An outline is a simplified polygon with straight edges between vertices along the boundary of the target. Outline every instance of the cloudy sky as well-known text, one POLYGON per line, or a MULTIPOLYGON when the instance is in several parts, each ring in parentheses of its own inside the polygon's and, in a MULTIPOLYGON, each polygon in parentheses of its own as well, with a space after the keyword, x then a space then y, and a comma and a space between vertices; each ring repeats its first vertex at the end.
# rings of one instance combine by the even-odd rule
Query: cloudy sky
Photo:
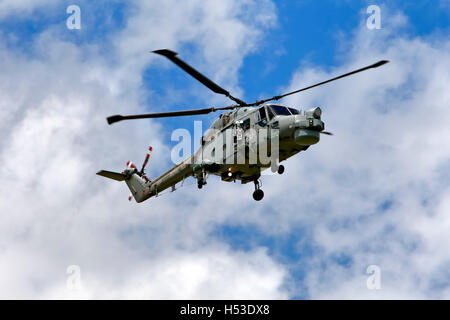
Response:
MULTIPOLYGON (((191 298, 296 299, 375 299, 450 298, 450 111, 450 56, 449 19, 450 5, 447 0, 406 2, 330 1, 290 1, 280 2, 245 0, 215 1, 56 1, 0 0, 0 8, 0 256, 0 298, 120 298, 187 299, 191 298), (193 129, 194 118, 138 121, 107 126, 105 116, 118 113, 157 112, 214 105, 228 105, 228 101, 211 93, 177 68, 148 51, 169 47, 235 95, 249 101, 296 89, 387 58, 391 64, 291 97, 283 102, 297 108, 321 107, 326 127, 336 135, 323 137, 320 143, 284 163, 286 174, 263 176, 264 200, 256 203, 252 198, 253 185, 228 184, 212 176, 203 190, 197 190, 193 178, 182 188, 140 204, 129 202, 127 186, 94 175, 100 169, 121 171, 129 159, 141 164, 149 144, 154 148, 147 172, 152 179, 171 167, 170 150, 177 144, 169 139, 174 128, 193 129), (74 3, 81 9, 81 29, 68 30, 66 8, 74 3), (366 27, 367 7, 374 4, 381 8, 381 29, 371 29, 366 27), (368 267, 374 265, 381 277, 379 289, 367 287, 368 267), (75 272, 80 280, 75 288, 69 284, 75 272)), ((216 115, 202 117, 205 130, 216 115)))

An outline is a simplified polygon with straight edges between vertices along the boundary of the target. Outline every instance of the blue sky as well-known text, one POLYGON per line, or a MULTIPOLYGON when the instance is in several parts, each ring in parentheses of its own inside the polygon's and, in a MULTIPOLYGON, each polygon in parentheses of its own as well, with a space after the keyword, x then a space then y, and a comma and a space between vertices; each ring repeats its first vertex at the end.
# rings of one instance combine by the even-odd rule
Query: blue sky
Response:
MULTIPOLYGON (((351 38, 356 28, 369 16, 365 9, 373 2, 367 1, 318 1, 306 0, 282 2, 277 5, 277 25, 266 32, 260 45, 256 50, 245 57, 238 76, 239 85, 244 91, 243 99, 251 101, 261 97, 271 96, 279 93, 280 87, 285 85, 292 76, 294 70, 305 63, 326 69, 339 65, 345 57, 344 53, 350 44, 345 41, 351 38)), ((79 45, 88 44, 99 45, 106 53, 110 48, 110 38, 124 28, 126 23, 126 16, 133 8, 132 4, 120 1, 102 1, 94 3, 83 3, 82 14, 82 29, 75 31, 63 28, 67 15, 61 14, 73 1, 62 1, 50 9, 46 7, 39 8, 31 15, 16 14, 0 21, 0 29, 6 34, 14 36, 10 44, 21 49, 26 54, 33 54, 33 40, 42 32, 51 27, 56 27, 64 39, 79 45)), ((404 13, 410 23, 404 32, 411 36, 426 36, 448 32, 449 9, 444 6, 445 0, 440 4, 432 4, 428 1, 417 1, 413 3, 405 1, 390 1, 388 5, 381 3, 390 13, 399 11, 404 13)), ((162 108, 174 108, 194 106, 200 106, 205 103, 194 94, 182 96, 176 101, 167 103, 164 98, 166 89, 176 90, 187 87, 195 87, 208 91, 174 66, 162 69, 152 67, 147 69, 143 73, 144 86, 157 93, 162 92, 161 98, 156 95, 153 99, 163 104, 162 108)), ((171 129, 184 126, 184 120, 173 119, 164 122, 171 129)), ((196 50, 188 43, 183 43, 183 47, 191 51, 196 50)), ((211 122, 216 116, 209 116, 211 122)), ((158 48, 148 48, 149 51, 158 48)))
MULTIPOLYGON (((410 280, 425 274, 425 268, 417 261, 429 254, 426 248, 437 240, 415 225, 399 226, 411 211, 417 221, 432 226, 437 221, 426 220, 426 213, 438 217, 445 208, 448 184, 441 177, 446 175, 447 155, 440 155, 432 141, 418 138, 416 144, 428 151, 432 159, 417 157, 418 175, 406 164, 405 151, 415 150, 406 136, 398 134, 397 123, 406 121, 406 128, 415 126, 421 113, 418 106, 433 108, 445 103, 445 95, 435 101, 422 98, 424 83, 430 92, 439 92, 438 74, 427 77, 426 67, 433 66, 422 51, 444 58, 443 63, 449 62, 445 54, 448 40, 450 7, 447 1, 285 1, 247 7, 237 0, 225 9, 216 4, 218 22, 244 33, 244 39, 232 30, 212 30, 214 23, 208 22, 209 11, 195 1, 183 3, 188 23, 169 20, 172 16, 181 19, 178 11, 145 2, 96 1, 50 1, 44 5, 24 5, 21 10, 5 2, 5 13, 0 15, 0 49, 5 56, 4 70, 11 65, 11 78, 24 86, 0 88, 5 101, 20 101, 12 109, 20 120, 4 124, 12 138, 14 131, 26 135, 1 145, 2 156, 22 162, 29 158, 17 151, 25 146, 35 110, 42 110, 42 127, 33 136, 44 150, 31 156, 38 163, 68 160, 64 169, 55 163, 58 173, 47 180, 36 173, 35 216, 17 222, 18 229, 25 228, 45 212, 56 212, 67 207, 73 220, 56 217, 61 229, 87 233, 85 236, 98 244, 91 252, 76 244, 82 239, 67 240, 66 248, 56 248, 42 257, 43 270, 65 266, 69 261, 83 261, 93 288, 83 297, 106 297, 103 281, 114 287, 116 278, 128 285, 117 288, 118 298, 134 292, 135 281, 117 266, 103 278, 104 261, 114 261, 118 254, 130 257, 137 267, 149 268, 153 281, 162 287, 186 275, 174 270, 168 281, 162 274, 160 265, 183 263, 175 270, 181 270, 199 262, 198 268, 206 268, 206 284, 220 283, 217 290, 185 288, 186 296, 177 296, 170 292, 165 297, 222 297, 218 292, 233 292, 214 272, 224 267, 238 283, 240 262, 250 275, 255 275, 254 283, 242 284, 244 294, 238 297, 253 297, 260 281, 278 284, 261 293, 270 298, 360 297, 369 298, 416 297, 405 294, 416 287, 419 297, 448 297, 448 282, 442 281, 442 268, 450 263, 446 256, 435 256, 433 284, 414 287, 410 280), (103 119, 107 115, 228 105, 228 100, 215 97, 213 93, 173 65, 148 52, 165 47, 176 50, 182 58, 248 102, 316 82, 382 58, 391 60, 392 69, 385 69, 392 77, 376 73, 381 80, 376 82, 368 76, 313 90, 314 92, 287 100, 295 106, 312 107, 317 102, 325 104, 330 129, 338 130, 338 137, 326 140, 285 165, 289 169, 282 177, 265 177, 269 195, 263 204, 251 202, 251 194, 245 187, 212 180, 201 195, 193 187, 140 205, 126 203, 127 190, 95 179, 80 180, 81 172, 100 169, 119 169, 129 157, 139 163, 149 141, 157 146, 150 163, 152 178, 173 165, 168 162, 170 149, 177 143, 169 140, 173 130, 182 126, 192 132, 194 117, 121 124, 109 127, 103 119), (400 289, 387 289, 378 296, 361 288, 368 264, 385 264, 388 279, 400 289), (381 7, 382 30, 365 30, 366 8, 375 3, 381 7), (65 26, 68 4, 78 4, 81 9, 81 30, 69 30, 65 26), (60 127, 52 109, 66 114, 75 123, 60 127), (418 268, 399 276, 414 254, 418 268), (103 259, 96 258, 107 242, 115 246, 103 259), (53 253, 72 248, 75 253, 57 259, 53 253), (102 230, 96 240, 92 226, 84 228, 88 220, 102 230), (400 254, 399 265, 392 266, 388 262, 392 255, 400 254), (411 108, 406 120, 398 115, 398 110, 411 108), (230 43, 214 42, 223 32, 230 43), (237 199, 216 208, 219 199, 237 199), (60 176, 69 182, 53 190, 51 186, 60 184, 60 176), (157 244, 167 244, 167 253, 163 255, 157 244), (417 77, 409 62, 419 63, 417 77), (381 92, 379 97, 370 93, 372 87, 381 92), (355 115, 363 125, 358 126, 351 120, 355 115), (46 138, 38 139, 48 125, 46 138), (396 177, 396 182, 385 182, 389 176, 396 177), (56 204, 52 192, 61 196, 56 204), (434 296, 430 286, 440 290, 434 296), (391 248, 378 243, 392 242, 391 248), (96 198, 85 190, 95 190, 96 198), (335 279, 346 279, 348 286, 335 279), (387 124, 382 133, 376 130, 387 124)), ((17 297, 57 297, 66 294, 57 285, 64 273, 56 280, 51 277, 38 280, 49 284, 41 293, 31 289, 17 290, 17 297)), ((12 244, 17 235, 0 240, 0 255, 2 246, 15 250, 12 244)), ((142 289, 141 296, 158 298, 158 290, 142 289)), ((49 236, 36 231, 37 243, 45 246, 49 236)), ((5 197, 1 205, 21 216, 23 208, 7 208, 5 197)), ((217 115, 204 116, 204 129, 217 115)), ((21 183, 12 188, 20 195, 24 187, 21 183)), ((32 246, 24 240, 24 256, 32 246)), ((444 134, 433 127, 430 134, 444 134)), ((192 284, 201 283, 201 278, 193 278, 192 284)), ((3 170, 12 170, 8 161, 3 170)))

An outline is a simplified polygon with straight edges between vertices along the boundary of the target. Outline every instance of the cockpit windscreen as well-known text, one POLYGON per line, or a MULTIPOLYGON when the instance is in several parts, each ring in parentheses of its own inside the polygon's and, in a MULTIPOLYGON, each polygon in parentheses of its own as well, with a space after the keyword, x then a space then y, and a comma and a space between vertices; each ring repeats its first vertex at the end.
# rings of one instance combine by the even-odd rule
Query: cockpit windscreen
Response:
POLYGON ((277 105, 271 105, 270 107, 276 115, 291 115, 291 112, 286 107, 277 105))

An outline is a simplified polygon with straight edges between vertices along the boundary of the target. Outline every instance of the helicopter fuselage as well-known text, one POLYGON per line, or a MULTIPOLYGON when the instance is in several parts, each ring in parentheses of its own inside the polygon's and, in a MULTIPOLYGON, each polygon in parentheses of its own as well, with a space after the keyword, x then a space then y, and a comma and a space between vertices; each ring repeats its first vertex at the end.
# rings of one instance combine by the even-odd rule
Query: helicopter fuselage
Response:
POLYGON ((249 103, 232 95, 226 90, 179 58, 177 53, 168 49, 160 49, 153 52, 167 58, 214 93, 226 96, 236 104, 227 106, 132 115, 112 115, 107 118, 108 124, 126 120, 202 115, 224 110, 233 110, 221 115, 211 126, 201 140, 201 147, 193 154, 151 182, 144 174, 144 169, 148 159, 147 157, 140 171, 130 165, 121 173, 103 170, 96 174, 115 180, 125 181, 136 201, 141 202, 169 188, 175 189, 176 184, 193 175, 197 180, 199 190, 205 185, 207 177, 211 174, 220 176, 223 181, 234 181, 239 180, 243 183, 253 181, 256 187, 252 197, 259 202, 265 195, 260 188, 259 178, 263 170, 271 167, 273 172, 284 173, 284 166, 279 163, 319 142, 321 134, 333 135, 323 130, 325 126, 321 119, 321 111, 318 107, 304 112, 285 106, 265 103, 278 100, 372 68, 377 68, 387 63, 387 60, 381 60, 373 64, 297 90, 249 103))
POLYGON ((324 130, 324 124, 321 119, 321 111, 319 107, 305 112, 279 105, 265 105, 260 107, 250 107, 223 114, 213 123, 202 138, 200 149, 183 161, 153 181, 149 183, 142 201, 163 191, 188 177, 193 176, 197 179, 199 188, 206 183, 206 178, 209 174, 220 176, 223 181, 240 181, 246 183, 257 180, 264 169, 271 168, 274 172, 279 170, 279 163, 319 142, 320 138, 319 132, 324 130))

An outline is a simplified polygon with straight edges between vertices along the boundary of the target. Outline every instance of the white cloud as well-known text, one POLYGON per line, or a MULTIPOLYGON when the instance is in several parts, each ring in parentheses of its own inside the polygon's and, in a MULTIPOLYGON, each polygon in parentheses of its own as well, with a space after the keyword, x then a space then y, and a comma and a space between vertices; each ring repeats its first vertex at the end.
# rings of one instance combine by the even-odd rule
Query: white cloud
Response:
MULTIPOLYGON (((263 177, 265 200, 257 204, 251 199, 252 185, 225 184, 212 177, 201 192, 188 187, 141 204, 126 203, 127 191, 125 185, 103 180, 92 173, 101 168, 117 170, 129 159, 140 162, 149 143, 154 146, 150 167, 151 174, 162 171, 169 159, 167 142, 162 140, 160 122, 138 122, 107 127, 104 118, 109 114, 145 111, 139 103, 147 93, 140 90, 141 74, 147 64, 158 65, 147 51, 159 47, 186 48, 186 59, 228 88, 238 92, 237 72, 245 55, 256 49, 263 36, 264 25, 272 26, 275 22, 272 5, 267 2, 263 11, 252 2, 233 1, 209 6, 212 18, 206 18, 202 3, 157 6, 138 1, 124 29, 111 35, 113 50, 107 58, 97 46, 76 46, 58 39, 53 30, 43 33, 35 45, 39 58, 31 58, 3 46, 0 52, 0 107, 0 154, 2 183, 0 187, 0 291, 1 297, 128 298, 284 298, 288 295, 318 298, 448 298, 448 218, 450 198, 448 183, 449 145, 449 63, 449 39, 413 38, 395 32, 405 29, 406 18, 395 18, 395 24, 379 31, 359 30, 350 41, 339 68, 327 71, 306 65, 293 75, 289 88, 298 88, 382 59, 391 59, 391 64, 308 92, 285 101, 295 106, 323 106, 326 129, 336 133, 287 162, 285 175, 263 177), (298 249, 310 248, 310 253, 287 265, 280 264, 256 243, 248 252, 235 251, 212 234, 215 228, 225 225, 255 226, 265 234, 277 238, 302 231, 298 249), (84 292, 68 293, 65 287, 67 265, 81 265, 84 292), (372 264, 380 265, 382 273, 382 290, 367 290, 365 269, 372 264), (304 274, 301 287, 286 286, 287 279, 296 277, 296 271, 304 274), (244 8, 254 13, 243 17, 244 8)), ((208 102, 217 100, 206 95, 201 97, 208 102)))
POLYGON ((327 129, 336 133, 335 137, 323 137, 321 142, 296 158, 288 161, 286 167, 287 178, 280 178, 280 182, 269 186, 267 202, 277 198, 279 216, 260 221, 267 230, 282 230, 288 232, 300 226, 309 230, 308 239, 315 251, 306 267, 298 265, 306 274, 307 295, 314 298, 448 298, 448 267, 450 260, 447 246, 450 240, 447 230, 450 223, 448 212, 450 193, 448 182, 450 158, 450 116, 448 109, 450 94, 446 87, 450 80, 450 39, 413 38, 397 31, 405 25, 399 25, 380 32, 360 28, 357 32, 342 66, 328 72, 306 66, 294 75, 287 91, 305 86, 383 59, 390 59, 390 64, 288 99, 287 104, 299 106, 322 106, 327 129), (366 289, 366 267, 372 264, 380 265, 382 272, 382 289, 374 291, 366 289))
POLYGON ((0 132, 2 136, 0 154, 2 182, 0 186, 0 296, 4 298, 106 298, 226 298, 284 298, 288 296, 282 286, 287 274, 283 266, 274 262, 263 248, 255 248, 250 252, 238 252, 211 236, 212 220, 200 218, 206 213, 195 209, 199 199, 188 201, 168 196, 140 205, 126 201, 128 191, 125 185, 102 179, 94 174, 99 169, 119 170, 129 158, 140 164, 149 143, 154 147, 150 167, 150 173, 163 171, 169 158, 167 142, 162 140, 162 125, 157 122, 143 121, 108 127, 104 118, 109 114, 145 112, 145 108, 140 103, 147 93, 140 86, 141 76, 150 58, 147 50, 157 48, 158 39, 164 39, 164 46, 176 48, 182 43, 200 37, 197 54, 206 59, 220 45, 226 45, 221 54, 222 70, 235 70, 223 77, 233 82, 244 55, 255 48, 262 35, 258 24, 275 19, 270 6, 262 11, 253 1, 221 3, 209 8, 214 19, 205 19, 204 2, 158 8, 146 1, 136 2, 123 31, 111 34, 111 41, 98 45, 75 45, 61 39, 67 39, 58 28, 51 26, 35 39, 32 53, 23 54, 17 49, 10 49, 0 37, 0 66, 3 71, 0 77, 0 132), (70 265, 80 265, 84 292, 68 292, 66 288, 66 268, 70 265), (243 6, 262 15, 255 23, 243 23, 239 13, 243 6), (214 34, 221 39, 208 48, 203 41, 214 38, 214 34), (108 56, 102 55, 102 45, 112 48, 108 56), (152 36, 147 37, 148 25, 152 27, 152 36), (134 46, 128 40, 140 45, 129 51, 134 46), (242 51, 235 50, 236 46, 243 47, 242 51), (139 34, 131 35, 140 28, 139 34))
POLYGON ((21 17, 25 17, 34 12, 34 10, 55 5, 58 2, 54 0, 43 0, 39 1, 27 0, 2 0, 0 3, 0 19, 14 15, 21 17))
POLYGON ((58 286, 53 290, 47 291, 47 298, 90 298, 149 299, 184 299, 188 297, 195 299, 237 299, 243 297, 250 299, 266 299, 270 297, 276 299, 287 299, 287 294, 277 290, 285 275, 280 266, 276 264, 269 258, 264 250, 259 250, 247 253, 231 252, 225 247, 217 247, 211 248, 206 247, 196 252, 184 252, 180 250, 170 251, 159 257, 154 261, 150 259, 142 260, 135 266, 128 265, 128 269, 124 273, 122 267, 116 267, 112 265, 98 272, 104 272, 100 282, 97 274, 81 273, 86 285, 82 282, 82 290, 70 291, 58 286))
MULTIPOLYGON (((168 48, 177 51, 182 47, 188 50, 183 50, 182 57, 239 97, 242 92, 237 85, 237 73, 242 64, 243 59, 248 53, 256 51, 265 31, 276 24, 275 6, 269 1, 242 1, 238 0, 224 1, 207 1, 195 0, 190 2, 167 1, 163 3, 156 1, 138 1, 135 9, 133 18, 128 22, 126 27, 114 41, 120 55, 123 60, 123 72, 128 73, 132 70, 140 70, 150 61, 155 64, 167 63, 155 55, 150 55, 148 51, 163 48, 168 48), (192 43, 196 44, 193 48, 192 43)), ((198 94, 206 99, 214 101, 230 102, 224 98, 215 96, 202 87, 198 94)))

